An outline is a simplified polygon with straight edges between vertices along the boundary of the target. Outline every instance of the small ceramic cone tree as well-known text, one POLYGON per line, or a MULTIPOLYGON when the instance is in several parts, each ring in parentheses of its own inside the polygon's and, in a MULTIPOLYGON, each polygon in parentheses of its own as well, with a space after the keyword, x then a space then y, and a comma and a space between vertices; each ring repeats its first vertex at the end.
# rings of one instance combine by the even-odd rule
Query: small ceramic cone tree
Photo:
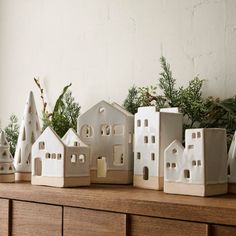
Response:
POLYGON ((10 152, 10 148, 9 144, 6 139, 4 131, 0 131, 1 132, 0 135, 0 182, 13 182, 15 181, 15 177, 14 175, 15 169, 13 163, 13 158, 10 152))
POLYGON ((36 108, 34 97, 32 92, 30 92, 28 98, 27 102, 25 106, 24 114, 20 129, 17 145, 14 159, 14 163, 16 170, 16 172, 15 177, 16 181, 31 181, 31 150, 32 146, 35 141, 39 136, 41 134, 39 120, 36 108))

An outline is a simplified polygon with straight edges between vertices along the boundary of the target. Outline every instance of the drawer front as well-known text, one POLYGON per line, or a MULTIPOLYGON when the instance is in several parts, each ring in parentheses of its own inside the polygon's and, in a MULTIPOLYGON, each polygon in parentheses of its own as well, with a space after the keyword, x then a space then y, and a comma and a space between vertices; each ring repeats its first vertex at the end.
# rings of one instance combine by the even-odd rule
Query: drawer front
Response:
POLYGON ((207 224, 197 223, 188 222, 175 220, 172 220, 157 218, 150 217, 136 216, 131 215, 130 218, 130 235, 135 236, 141 236, 145 235, 152 236, 185 236, 194 236, 192 235, 199 236, 204 236, 208 235, 208 226, 207 224))
POLYGON ((79 235, 94 236, 98 235, 107 236, 113 235, 114 236, 122 236, 126 235, 126 215, 124 214, 115 213, 107 212, 77 208, 65 207, 64 210, 64 236, 72 236, 79 235))
POLYGON ((216 225, 212 225, 211 227, 211 231, 210 235, 215 236, 236 236, 236 227, 216 225))
POLYGON ((41 236, 58 236, 62 235, 62 207, 35 203, 31 203, 18 201, 13 201, 12 208, 12 235, 20 236, 24 235, 25 236, 30 236, 34 235, 41 236))
POLYGON ((0 207, 1 205, 0 210, 0 235, 3 236, 8 236, 9 232, 9 200, 5 199, 0 199, 0 207))

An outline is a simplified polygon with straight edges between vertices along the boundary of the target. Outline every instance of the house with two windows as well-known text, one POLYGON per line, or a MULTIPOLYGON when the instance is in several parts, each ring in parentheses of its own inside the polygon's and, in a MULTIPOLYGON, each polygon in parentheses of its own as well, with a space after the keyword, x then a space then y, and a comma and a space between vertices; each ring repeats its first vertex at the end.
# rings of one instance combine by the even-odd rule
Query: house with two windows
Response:
POLYGON ((165 149, 164 174, 164 192, 168 193, 201 196, 209 196, 227 193, 227 154, 226 133, 225 129, 218 129, 187 129, 185 132, 185 149, 179 141, 175 140, 165 149))
POLYGON ((69 129, 68 131, 62 139, 58 136, 52 128, 47 127, 32 146, 32 174, 31 183, 34 185, 44 185, 58 187, 67 187, 86 186, 90 184, 89 157, 89 148, 81 141, 76 133, 73 129, 69 129))
POLYGON ((135 115, 134 154, 134 186, 144 188, 159 190, 163 190, 164 178, 164 151, 167 146, 175 139, 182 140, 182 114, 178 112, 178 108, 171 108, 161 109, 159 113, 153 105, 148 107, 140 107, 135 115))
POLYGON ((91 182, 94 183, 127 184, 131 184, 133 179, 133 140, 134 118, 132 114, 128 112, 116 103, 110 104, 105 101, 101 101, 95 105, 86 112, 78 117, 78 129, 77 131, 82 141, 90 147, 90 166, 91 182))

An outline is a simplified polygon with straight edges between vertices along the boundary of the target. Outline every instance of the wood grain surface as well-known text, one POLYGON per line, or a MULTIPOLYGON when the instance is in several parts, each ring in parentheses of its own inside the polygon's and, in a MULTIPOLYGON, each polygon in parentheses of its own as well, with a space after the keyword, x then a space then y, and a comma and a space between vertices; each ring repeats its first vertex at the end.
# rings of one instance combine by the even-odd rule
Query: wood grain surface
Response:
POLYGON ((9 200, 4 199, 0 199, 0 235, 3 236, 8 236, 9 232, 9 216, 8 218, 9 214, 9 200))

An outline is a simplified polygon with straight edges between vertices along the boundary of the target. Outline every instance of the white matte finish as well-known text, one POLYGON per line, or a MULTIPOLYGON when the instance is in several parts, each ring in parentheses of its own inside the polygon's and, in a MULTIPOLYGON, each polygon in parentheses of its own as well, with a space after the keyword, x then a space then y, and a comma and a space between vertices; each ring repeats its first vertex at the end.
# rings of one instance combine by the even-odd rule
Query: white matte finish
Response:
POLYGON ((236 183, 236 132, 235 132, 231 143, 228 155, 228 167, 230 171, 229 176, 228 174, 228 179, 229 183, 236 183))
POLYGON ((31 173, 31 148, 36 139, 38 138, 41 133, 41 132, 38 115, 35 103, 33 92, 31 91, 29 94, 27 101, 25 106, 24 113, 20 128, 15 155, 14 159, 14 163, 16 170, 16 172, 26 172, 31 173))

